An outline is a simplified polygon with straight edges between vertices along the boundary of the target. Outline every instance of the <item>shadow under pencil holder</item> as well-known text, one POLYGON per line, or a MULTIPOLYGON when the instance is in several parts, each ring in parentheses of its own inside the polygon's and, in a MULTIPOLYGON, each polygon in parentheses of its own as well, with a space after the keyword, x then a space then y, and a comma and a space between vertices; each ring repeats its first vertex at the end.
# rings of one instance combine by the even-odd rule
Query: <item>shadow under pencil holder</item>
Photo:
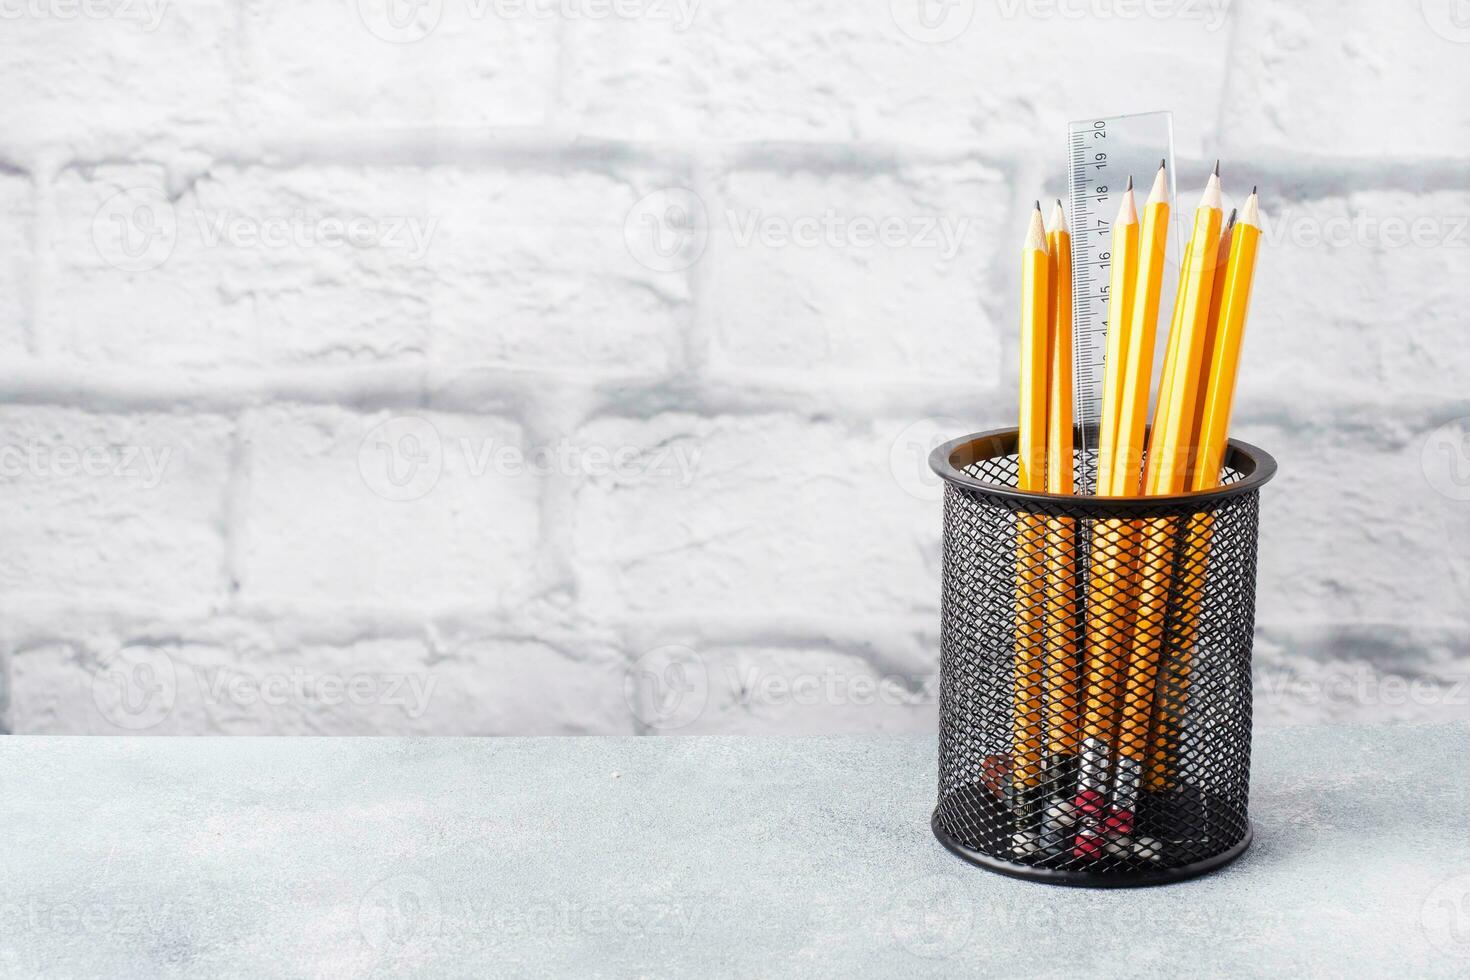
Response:
MULTIPOLYGON (((1017 489, 1017 432, 1013 429, 968 435, 935 449, 929 465, 945 481, 938 804, 932 819, 933 832, 948 849, 968 861, 1001 873, 1060 884, 1127 887, 1181 880, 1222 866, 1241 854, 1251 842, 1248 805, 1252 699, 1251 670, 1260 489, 1277 469, 1268 453, 1231 440, 1217 489, 1166 497, 1101 498, 1024 492, 1017 489)), ((1076 486, 1096 469, 1094 448, 1074 454, 1076 486)))

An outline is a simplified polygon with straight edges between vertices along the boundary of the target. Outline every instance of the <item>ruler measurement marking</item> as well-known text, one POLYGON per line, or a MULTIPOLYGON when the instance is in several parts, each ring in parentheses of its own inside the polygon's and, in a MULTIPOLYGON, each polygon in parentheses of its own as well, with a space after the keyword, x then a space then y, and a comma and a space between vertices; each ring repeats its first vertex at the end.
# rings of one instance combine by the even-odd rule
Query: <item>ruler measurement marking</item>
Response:
MULTIPOLYGON (((1111 221, 1127 175, 1151 174, 1158 158, 1172 156, 1171 120, 1167 112, 1085 119, 1068 124, 1068 186, 1071 206, 1073 289, 1074 420, 1082 429, 1079 446, 1088 451, 1088 427, 1096 428, 1100 420, 1108 322, 1110 314, 1111 247, 1111 221)), ((1079 479, 1078 492, 1092 492, 1093 473, 1086 466, 1079 479)))

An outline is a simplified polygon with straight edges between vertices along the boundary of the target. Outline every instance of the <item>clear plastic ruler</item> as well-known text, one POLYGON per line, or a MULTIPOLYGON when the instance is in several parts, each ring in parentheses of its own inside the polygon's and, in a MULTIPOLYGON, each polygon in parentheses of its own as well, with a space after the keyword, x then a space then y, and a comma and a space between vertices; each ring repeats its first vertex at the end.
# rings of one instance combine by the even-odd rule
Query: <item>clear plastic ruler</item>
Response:
MULTIPOLYGON (((1172 113, 1163 111, 1119 116, 1090 118, 1069 123, 1068 144, 1069 155, 1068 178, 1073 280, 1074 421, 1080 428, 1080 447, 1086 451, 1094 441, 1100 420, 1109 311, 1110 256, 1112 225, 1130 176, 1134 179, 1135 199, 1140 216, 1161 159, 1167 162, 1171 203, 1175 200, 1172 113)), ((1160 311, 1169 310, 1177 276, 1168 274, 1172 262, 1167 263, 1160 311)), ((1079 492, 1094 493, 1096 473, 1090 467, 1081 476, 1079 492)), ((1160 341, 1155 345, 1161 352, 1168 325, 1167 312, 1161 312, 1160 341)), ((1169 250, 1172 261, 1177 236, 1171 230, 1169 250)))

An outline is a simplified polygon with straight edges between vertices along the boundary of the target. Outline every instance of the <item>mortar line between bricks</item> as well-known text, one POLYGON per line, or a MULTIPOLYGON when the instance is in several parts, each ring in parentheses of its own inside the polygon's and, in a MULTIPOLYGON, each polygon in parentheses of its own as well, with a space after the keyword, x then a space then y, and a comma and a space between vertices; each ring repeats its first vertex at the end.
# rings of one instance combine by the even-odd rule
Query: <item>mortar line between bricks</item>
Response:
MULTIPOLYGON (((664 414, 834 416, 850 421, 953 416, 957 405, 968 406, 981 427, 1005 425, 1014 407, 1005 387, 985 388, 954 381, 883 383, 878 377, 859 375, 806 382, 754 373, 712 375, 701 378, 632 379, 600 376, 570 376, 552 371, 479 369, 475 383, 464 383, 465 371, 437 380, 423 368, 323 369, 230 372, 159 382, 152 372, 25 370, 0 370, 0 402, 12 405, 53 406, 101 414, 193 413, 231 415, 246 409, 285 405, 333 406, 361 413, 416 410, 465 415, 490 415, 525 420, 529 404, 575 401, 580 418, 616 417, 649 418, 664 414)), ((1440 423, 1470 412, 1470 393, 1401 395, 1392 392, 1342 395, 1340 387, 1323 386, 1284 393, 1271 389, 1246 389, 1241 398, 1238 422, 1340 427, 1358 416, 1379 429, 1384 417, 1405 425, 1440 423)))
MULTIPOLYGON (((8 623, 0 658, 17 651, 58 642, 98 651, 119 640, 184 645, 228 645, 243 638, 260 645, 262 628, 270 634, 265 646, 348 645, 367 640, 423 637, 426 630, 437 631, 445 647, 488 640, 537 640, 565 652, 591 641, 621 648, 631 659, 656 646, 681 643, 702 651, 717 648, 820 648, 893 670, 914 666, 913 658, 896 653, 906 647, 911 655, 931 647, 937 661, 937 612, 863 617, 801 614, 774 615, 767 611, 632 615, 595 621, 567 612, 551 623, 535 617, 487 614, 476 605, 427 609, 402 605, 316 602, 281 605, 262 600, 242 602, 225 615, 202 609, 172 611, 138 604, 79 601, 58 597, 49 602, 0 598, 8 623)), ((1284 658, 1268 648, 1290 647, 1290 659, 1317 666, 1345 659, 1380 666, 1389 663, 1424 669, 1456 666, 1430 648, 1437 643, 1463 653, 1470 645, 1470 624, 1445 623, 1416 628, 1404 635, 1402 625, 1380 620, 1321 619, 1257 624, 1258 660, 1275 664, 1284 658)))
MULTIPOLYGON (((841 173, 896 173, 915 165, 975 163, 1010 173, 1033 162, 1037 154, 1020 149, 996 154, 972 143, 941 146, 881 142, 689 141, 637 141, 582 137, 574 132, 468 127, 378 127, 366 130, 335 129, 329 134, 306 132, 255 139, 228 145, 195 148, 204 159, 185 165, 144 154, 60 159, 42 168, 52 173, 109 166, 158 166, 172 175, 171 186, 182 186, 215 168, 232 167, 285 171, 324 165, 368 169, 403 167, 427 170, 448 165, 542 172, 550 165, 569 167, 574 171, 614 174, 623 166, 672 166, 683 170, 699 159, 726 169, 750 171, 841 173)), ((1251 180, 1271 187, 1277 200, 1314 200, 1353 191, 1400 190, 1424 192, 1462 189, 1470 178, 1470 159, 1455 157, 1336 157, 1298 153, 1283 156, 1264 148, 1250 153, 1251 180)), ((1210 160, 1180 157, 1177 164, 1186 171, 1208 166, 1210 160)), ((1217 129, 1217 142, 1224 146, 1223 133, 1217 129)))
POLYGON ((241 587, 241 573, 243 566, 240 551, 244 531, 249 520, 248 509, 251 454, 248 440, 243 430, 243 419, 238 415, 234 418, 230 438, 228 466, 221 502, 220 533, 222 537, 221 580, 224 593, 233 602, 241 587))

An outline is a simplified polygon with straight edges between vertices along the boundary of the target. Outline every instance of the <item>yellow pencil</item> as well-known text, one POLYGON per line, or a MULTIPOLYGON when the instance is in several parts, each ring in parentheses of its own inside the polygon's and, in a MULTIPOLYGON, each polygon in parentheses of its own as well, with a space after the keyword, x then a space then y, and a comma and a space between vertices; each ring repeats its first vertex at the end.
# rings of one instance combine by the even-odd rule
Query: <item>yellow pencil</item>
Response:
MULTIPOLYGON (((1044 743, 1045 567, 1043 518, 1021 514, 1017 524, 1016 608, 1012 783, 1020 804, 1030 805, 1028 791, 1040 784, 1044 743)), ((1046 238, 1039 205, 1032 214, 1022 255, 1019 435, 1018 440, 1018 488, 1024 491, 1043 492, 1045 488, 1050 281, 1046 238)), ((1020 814, 1024 826, 1032 814, 1020 814)))
POLYGON ((1229 256, 1237 214, 1233 208, 1225 220, 1217 248, 1210 307, 1200 363, 1200 390, 1195 402, 1194 415, 1191 426, 1193 437, 1190 448, 1191 452, 1186 471, 1186 486, 1193 487, 1200 454, 1203 425, 1209 390, 1209 380, 1220 334, 1222 304, 1224 299, 1229 256))
POLYGON ((1260 234, 1259 202, 1255 188, 1245 203, 1233 232, 1217 336, 1212 356, 1204 410, 1200 427, 1198 464, 1194 467, 1193 488, 1199 491, 1217 486, 1226 445, 1236 379, 1260 234))
POLYGON ((1178 347, 1172 349, 1174 357, 1165 364, 1160 391, 1168 400, 1161 399, 1156 409, 1157 452, 1150 452, 1145 479, 1147 493, 1151 495, 1178 493, 1187 489, 1186 469, 1195 434, 1191 428, 1195 415, 1195 404, 1202 386, 1201 356, 1207 331, 1221 222, 1220 187, 1217 164, 1196 213, 1181 291, 1175 302, 1180 312, 1178 347))
POLYGON ((1100 496, 1111 483, 1118 436, 1131 315, 1139 257, 1139 226, 1133 192, 1133 182, 1130 176, 1111 232, 1108 328, 1106 338, 1103 393, 1098 440, 1098 466, 1097 487, 1100 496))
MULTIPOLYGON (((1158 455, 1149 455, 1144 491, 1151 496, 1183 492, 1185 463, 1188 457, 1194 401, 1198 394, 1199 359, 1209 308, 1221 214, 1219 177, 1212 173, 1196 214, 1181 289, 1175 304, 1181 304, 1178 339, 1173 359, 1165 365, 1161 389, 1168 396, 1157 405, 1154 426, 1158 431, 1158 455)), ((1134 622, 1134 642, 1129 666, 1128 693, 1119 727, 1118 750, 1119 755, 1114 804, 1129 828, 1145 761, 1170 586, 1178 534, 1177 520, 1166 518, 1144 520, 1140 552, 1138 606, 1134 622)))
POLYGON ((1145 206, 1139 245, 1139 260, 1129 317, 1124 380, 1118 407, 1118 432, 1110 484, 1099 492, 1111 496, 1133 496, 1139 492, 1145 427, 1169 219, 1169 209, 1166 171, 1161 163, 1145 206))
MULTIPOLYGON (((1213 515, 1195 515, 1184 530, 1183 563, 1174 589, 1180 600, 1179 635, 1174 654, 1163 666, 1165 672, 1156 685, 1154 723, 1148 754, 1146 788, 1152 792, 1163 791, 1173 787, 1173 772, 1192 673, 1198 616, 1203 598, 1209 543, 1213 525, 1213 515)), ((1199 369, 1203 388, 1196 400, 1192 431, 1197 434, 1192 440, 1192 461, 1199 457, 1199 436, 1210 389, 1211 366, 1219 349, 1222 304, 1226 295, 1225 283, 1236 211, 1232 211, 1219 238, 1209 312, 1199 369)))
MULTIPOLYGON (((1076 590, 1076 524, 1060 518, 1048 518, 1046 528, 1046 672, 1049 768, 1076 754, 1080 740, 1078 712, 1078 610, 1076 590)), ((1073 379, 1071 239, 1061 202, 1056 200, 1047 232, 1049 259, 1049 306, 1047 464, 1047 492, 1057 494, 1073 494, 1073 379)))
MULTIPOLYGON (((1176 301, 1183 295, 1194 243, 1190 241, 1185 246, 1183 258, 1181 262, 1179 282, 1167 337, 1163 363, 1165 367, 1155 401, 1156 406, 1166 404, 1172 396, 1171 385, 1174 378, 1167 366, 1173 364, 1178 357, 1177 348, 1182 330, 1182 321, 1185 305, 1176 301)), ((1162 428, 1156 425, 1150 428, 1148 436, 1148 459, 1155 458, 1161 451, 1162 428)))
MULTIPOLYGON (((1129 521, 1109 520, 1095 523, 1091 551, 1091 580, 1084 665, 1086 692, 1084 708, 1084 740, 1075 807, 1085 815, 1097 812, 1106 793, 1111 741, 1121 703, 1121 681, 1131 639, 1128 600, 1133 555, 1129 521)), ((1098 494, 1105 497, 1113 484, 1122 395, 1126 378, 1127 352, 1130 346, 1131 312, 1139 258, 1139 227, 1130 178, 1111 231, 1109 302, 1102 407, 1098 440, 1098 494)))
MULTIPOLYGON (((1099 481, 1098 494, 1117 497, 1136 496, 1140 493, 1142 454, 1170 210, 1165 162, 1161 161, 1145 205, 1138 247, 1138 265, 1133 284, 1122 350, 1116 425, 1106 482, 1099 481)), ((1098 616, 1093 625, 1108 630, 1104 642, 1089 651, 1089 661, 1111 680, 1110 690, 1100 691, 1114 742, 1122 735, 1121 722, 1128 709, 1127 673, 1131 671, 1134 589, 1140 521, 1120 521, 1101 556, 1105 573, 1111 567, 1114 595, 1112 620, 1098 616)), ((1096 856, 1102 845, 1102 838, 1079 831, 1076 846, 1077 856, 1096 856)), ((1093 801, 1082 813, 1089 821, 1094 817, 1085 811, 1097 808, 1101 801, 1093 801)), ((1078 802, 1089 803, 1088 795, 1079 791, 1078 802)))
MULTIPOLYGON (((1223 272, 1217 269, 1216 284, 1217 296, 1212 299, 1212 314, 1215 328, 1207 361, 1201 366, 1207 375, 1199 416, 1196 457, 1191 474, 1191 489, 1208 490, 1217 486, 1225 449, 1245 321, 1247 315, 1260 232, 1258 198, 1254 187, 1228 237, 1229 254, 1223 272)), ((1180 655, 1171 675, 1168 700, 1162 704, 1159 729, 1150 752, 1149 787, 1155 790, 1168 790, 1175 784, 1181 720, 1188 698, 1193 649, 1196 642, 1214 526, 1214 515, 1198 515, 1187 530, 1181 565, 1180 655)))

